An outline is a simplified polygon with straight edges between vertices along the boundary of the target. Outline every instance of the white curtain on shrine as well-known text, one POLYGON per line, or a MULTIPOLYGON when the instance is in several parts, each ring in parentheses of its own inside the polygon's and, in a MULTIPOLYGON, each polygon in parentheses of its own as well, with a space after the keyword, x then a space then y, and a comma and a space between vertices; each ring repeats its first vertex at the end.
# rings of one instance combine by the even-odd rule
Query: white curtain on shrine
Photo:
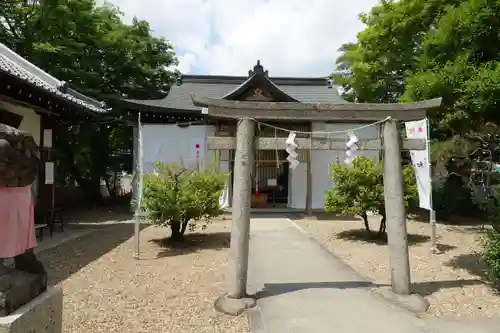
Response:
POLYGON ((219 167, 221 172, 227 172, 228 176, 225 185, 224 190, 219 200, 219 205, 221 209, 225 209, 230 207, 230 191, 229 191, 231 184, 230 186, 231 178, 229 172, 229 162, 225 161, 224 162, 220 162, 220 166, 219 167))
POLYGON ((198 166, 203 169, 206 157, 205 142, 207 126, 198 126, 180 127, 176 125, 158 124, 147 124, 142 126, 143 152, 143 158, 144 172, 152 172, 154 163, 158 161, 164 163, 177 163, 182 165, 187 168, 194 168, 198 166))
MULTIPOLYGON (((214 126, 200 125, 194 125, 186 127, 180 127, 174 124, 146 124, 141 126, 142 133, 143 161, 144 172, 149 173, 154 171, 154 163, 156 162, 180 164, 187 168, 194 168, 198 167, 202 170, 207 167, 215 166, 215 152, 206 150, 206 137, 214 135, 215 130, 214 126)), ((224 191, 220 199, 221 208, 225 208, 229 207, 229 187, 230 177, 228 177, 224 191)), ((229 172, 229 162, 222 162, 219 167, 222 172, 229 172)))

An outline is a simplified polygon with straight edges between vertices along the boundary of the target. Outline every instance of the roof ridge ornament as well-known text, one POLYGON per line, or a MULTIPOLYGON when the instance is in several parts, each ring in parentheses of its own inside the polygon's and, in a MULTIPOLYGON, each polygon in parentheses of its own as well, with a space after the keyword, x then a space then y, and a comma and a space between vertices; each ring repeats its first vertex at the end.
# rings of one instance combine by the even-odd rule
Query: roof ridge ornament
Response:
POLYGON ((264 70, 264 67, 261 65, 260 60, 257 60, 257 64, 253 67, 253 70, 249 70, 249 77, 250 77, 256 74, 260 74, 265 76, 268 77, 268 70, 264 70))

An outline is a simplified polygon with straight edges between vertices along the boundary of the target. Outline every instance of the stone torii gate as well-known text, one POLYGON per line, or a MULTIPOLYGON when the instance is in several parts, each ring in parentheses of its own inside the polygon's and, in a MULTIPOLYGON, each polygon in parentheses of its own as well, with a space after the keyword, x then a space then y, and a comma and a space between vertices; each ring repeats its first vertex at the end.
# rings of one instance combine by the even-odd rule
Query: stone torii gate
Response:
MULTIPOLYGON (((373 122, 385 120, 383 124, 382 139, 360 140, 360 145, 365 150, 382 150, 384 154, 384 190, 388 240, 390 255, 391 279, 392 291, 398 295, 410 295, 410 271, 403 189, 403 180, 400 149, 425 150, 426 146, 425 140, 415 139, 401 139, 399 132, 399 122, 425 119, 427 110, 439 107, 441 103, 441 98, 406 104, 375 104, 361 103, 327 104, 288 102, 265 102, 235 101, 207 98, 191 94, 194 105, 206 108, 209 117, 219 119, 233 119, 238 121, 236 137, 207 137, 207 148, 213 150, 235 149, 232 221, 230 247, 230 266, 229 281, 227 293, 218 298, 215 304, 216 309, 227 314, 237 315, 256 304, 255 300, 247 294, 247 283, 251 195, 251 167, 255 157, 255 149, 267 150, 286 149, 286 144, 284 138, 259 138, 255 140, 255 120, 264 121, 308 121, 373 122)), ((345 140, 334 140, 324 137, 296 138, 299 149, 308 150, 307 167, 306 211, 311 214, 312 191, 311 182, 311 150, 346 150, 345 140)))

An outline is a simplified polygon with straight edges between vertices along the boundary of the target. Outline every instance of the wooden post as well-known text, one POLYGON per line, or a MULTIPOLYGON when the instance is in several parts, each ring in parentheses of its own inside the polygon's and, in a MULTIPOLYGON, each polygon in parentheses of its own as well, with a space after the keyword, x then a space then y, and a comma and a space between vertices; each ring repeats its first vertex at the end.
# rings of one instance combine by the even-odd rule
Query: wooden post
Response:
POLYGON ((306 186, 306 215, 308 216, 312 216, 312 149, 307 150, 307 157, 306 165, 307 163, 306 186))
POLYGON ((254 150, 253 143, 255 135, 255 123, 250 119, 240 119, 237 124, 236 145, 233 188, 232 215, 232 221, 230 245, 230 271, 228 296, 232 298, 242 298, 246 296, 249 244, 250 217, 251 197, 252 167, 254 160, 254 150))
POLYGON ((391 274, 391 279, 392 291, 397 294, 404 295, 410 295, 410 271, 405 209, 404 202, 404 194, 402 164, 400 150, 400 137, 398 129, 398 121, 394 119, 390 119, 383 124, 383 132, 384 159, 383 164, 384 172, 383 176, 386 218, 391 274))
POLYGON ((135 212, 136 203, 137 199, 138 187, 138 177, 137 173, 138 167, 138 154, 139 150, 138 139, 138 126, 133 126, 133 152, 132 150, 133 157, 133 161, 132 165, 133 169, 132 188, 132 194, 130 204, 130 210, 131 212, 135 212))

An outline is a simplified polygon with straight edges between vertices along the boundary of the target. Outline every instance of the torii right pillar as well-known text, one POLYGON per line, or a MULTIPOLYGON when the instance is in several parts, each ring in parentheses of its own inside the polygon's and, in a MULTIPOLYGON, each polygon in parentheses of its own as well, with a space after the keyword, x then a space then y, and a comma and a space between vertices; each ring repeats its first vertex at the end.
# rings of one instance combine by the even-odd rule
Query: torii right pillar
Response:
POLYGON ((403 173, 401 159, 401 155, 400 138, 397 120, 392 118, 383 123, 383 146, 384 150, 383 169, 384 194, 385 204, 387 232, 390 260, 392 291, 399 295, 410 295, 410 271, 405 209, 404 200, 404 190, 403 173))
POLYGON ((404 202, 404 186, 401 156, 401 140, 397 120, 391 118, 384 122, 383 127, 384 168, 383 175, 386 218, 391 280, 391 288, 390 292, 382 289, 380 291, 383 297, 400 304, 403 307, 415 313, 425 313, 429 306, 428 301, 419 295, 411 293, 410 269, 405 207, 404 202))

